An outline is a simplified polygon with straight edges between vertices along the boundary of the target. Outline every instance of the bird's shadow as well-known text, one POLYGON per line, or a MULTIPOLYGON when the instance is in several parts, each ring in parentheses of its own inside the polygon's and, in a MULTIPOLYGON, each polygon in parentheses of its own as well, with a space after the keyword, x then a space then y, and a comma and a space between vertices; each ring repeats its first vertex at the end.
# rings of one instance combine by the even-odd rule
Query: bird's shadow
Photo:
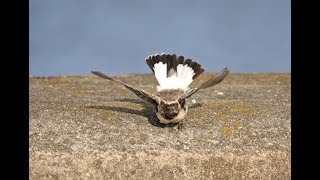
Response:
POLYGON ((122 102, 128 102, 132 103, 139 104, 143 105, 144 109, 140 110, 137 110, 129 108, 123 107, 119 107, 104 105, 95 105, 85 106, 88 108, 98 109, 115 111, 125 113, 134 114, 146 117, 149 123, 154 126, 163 128, 168 127, 172 127, 178 125, 176 124, 161 124, 155 113, 155 111, 154 107, 139 99, 114 99, 115 101, 122 102))
POLYGON ((127 98, 123 98, 121 99, 113 99, 114 101, 121 102, 127 102, 136 104, 140 104, 146 107, 149 105, 144 101, 140 99, 133 99, 127 98))
MULTIPOLYGON (((98 109, 115 111, 125 113, 134 114, 146 117, 149 123, 154 126, 163 128, 168 127, 173 127, 178 125, 178 123, 165 124, 161 123, 160 122, 155 113, 155 110, 153 106, 147 103, 142 100, 138 99, 132 99, 126 98, 124 99, 114 99, 114 101, 123 102, 129 102, 131 103, 143 105, 144 109, 140 110, 137 110, 129 108, 123 107, 119 107, 104 105, 95 105, 85 106, 88 108, 98 109)), ((189 107, 190 109, 193 108, 201 107, 202 105, 198 103, 194 104, 189 107)))

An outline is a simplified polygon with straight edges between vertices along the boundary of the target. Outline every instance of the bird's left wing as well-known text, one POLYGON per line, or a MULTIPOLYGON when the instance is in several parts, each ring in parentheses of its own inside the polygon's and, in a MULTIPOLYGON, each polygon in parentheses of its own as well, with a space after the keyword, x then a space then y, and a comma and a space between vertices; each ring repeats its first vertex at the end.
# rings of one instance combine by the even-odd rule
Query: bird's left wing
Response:
POLYGON ((118 79, 110 77, 98 71, 90 71, 94 74, 105 79, 106 79, 119 83, 123 85, 128 89, 134 93, 140 98, 156 106, 158 105, 160 101, 159 97, 156 96, 152 94, 137 88, 122 81, 118 79))
POLYGON ((195 88, 191 89, 180 96, 179 99, 185 99, 190 97, 199 90, 201 89, 205 89, 213 86, 218 84, 218 83, 222 82, 229 72, 228 68, 224 68, 224 69, 212 78, 207 81, 197 88, 195 88))

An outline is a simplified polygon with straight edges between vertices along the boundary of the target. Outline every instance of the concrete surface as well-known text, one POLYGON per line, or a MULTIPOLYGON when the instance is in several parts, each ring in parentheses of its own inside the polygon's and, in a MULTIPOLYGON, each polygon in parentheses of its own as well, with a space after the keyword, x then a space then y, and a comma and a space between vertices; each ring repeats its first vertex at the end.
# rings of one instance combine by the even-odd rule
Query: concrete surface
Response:
MULTIPOLYGON (((187 102, 191 106, 181 131, 176 131, 174 127, 160 126, 150 106, 137 98, 134 94, 118 84, 93 76, 41 77, 29 77, 30 115, 29 149, 30 157, 30 179, 274 179, 291 179, 291 74, 229 74, 222 83, 214 87, 200 91, 187 102), (192 103, 193 98, 197 103, 192 103)), ((151 92, 155 91, 156 81, 152 74, 143 75, 125 75, 117 77, 129 83, 151 92)), ((206 73, 198 78, 190 87, 196 86, 208 79, 211 73, 206 73)))

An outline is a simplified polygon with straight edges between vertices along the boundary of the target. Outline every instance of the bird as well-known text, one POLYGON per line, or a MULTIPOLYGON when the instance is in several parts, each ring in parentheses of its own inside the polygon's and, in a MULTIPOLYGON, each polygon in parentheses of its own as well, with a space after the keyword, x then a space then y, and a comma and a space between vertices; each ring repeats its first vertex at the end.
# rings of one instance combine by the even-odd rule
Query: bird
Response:
POLYGON ((185 58, 184 56, 178 56, 175 54, 163 53, 161 54, 156 54, 148 56, 145 60, 153 73, 159 85, 156 86, 157 92, 153 94, 144 90, 138 88, 116 78, 108 76, 98 71, 91 71, 93 74, 105 79, 121 84, 140 98, 148 103, 152 104, 154 108, 156 116, 161 124, 179 124, 178 128, 182 127, 182 123, 186 116, 188 111, 188 107, 185 100, 190 97, 200 90, 208 88, 218 84, 223 81, 229 72, 228 68, 226 67, 214 76, 199 86, 191 89, 189 86, 197 77, 205 71, 203 67, 198 63, 189 58, 185 58))

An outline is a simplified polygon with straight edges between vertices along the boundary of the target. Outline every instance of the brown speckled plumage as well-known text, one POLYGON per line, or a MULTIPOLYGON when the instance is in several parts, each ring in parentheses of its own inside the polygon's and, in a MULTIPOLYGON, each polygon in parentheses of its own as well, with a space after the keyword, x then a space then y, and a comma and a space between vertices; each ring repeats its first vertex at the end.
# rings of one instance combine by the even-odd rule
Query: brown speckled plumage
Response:
POLYGON ((178 97, 184 93, 184 91, 179 89, 176 89, 172 90, 164 90, 158 91, 156 95, 165 101, 173 101, 177 100, 177 96, 178 97))

